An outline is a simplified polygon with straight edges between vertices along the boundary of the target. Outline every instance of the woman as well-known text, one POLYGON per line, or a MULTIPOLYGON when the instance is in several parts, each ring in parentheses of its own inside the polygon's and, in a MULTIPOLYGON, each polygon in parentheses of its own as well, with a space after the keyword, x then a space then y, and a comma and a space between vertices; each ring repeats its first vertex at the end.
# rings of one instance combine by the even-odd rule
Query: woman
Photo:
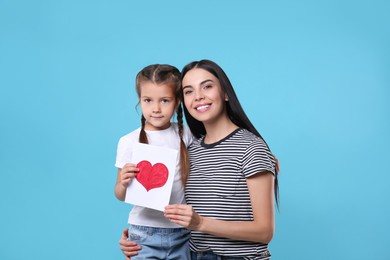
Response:
MULTIPOLYGON (((164 215, 173 222, 191 230, 190 248, 192 252, 192 259, 270 259, 268 244, 272 239, 274 231, 274 195, 278 203, 277 178, 274 159, 267 145, 245 114, 237 98, 229 79, 221 68, 214 62, 207 60, 187 64, 182 71, 183 104, 187 122, 194 136, 198 139, 191 144, 188 149, 190 160, 190 174, 188 178, 185 192, 188 205, 167 205, 164 215)), ((124 234, 120 242, 122 251, 128 255, 132 244, 123 240, 124 234)))

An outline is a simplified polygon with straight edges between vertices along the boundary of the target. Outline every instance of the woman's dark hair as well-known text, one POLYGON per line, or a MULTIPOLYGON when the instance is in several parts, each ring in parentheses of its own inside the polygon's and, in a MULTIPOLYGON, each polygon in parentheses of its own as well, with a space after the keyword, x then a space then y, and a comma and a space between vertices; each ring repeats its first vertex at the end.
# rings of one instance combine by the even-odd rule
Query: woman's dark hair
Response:
MULTIPOLYGON (((180 163, 181 177, 183 185, 187 184, 186 183, 189 171, 189 163, 188 152, 185 144, 183 140, 183 115, 182 108, 180 104, 182 97, 182 89, 181 84, 180 71, 175 67, 170 65, 164 64, 154 64, 148 66, 144 68, 137 74, 136 79, 136 91, 139 98, 141 97, 141 92, 142 84, 146 82, 151 82, 157 85, 168 85, 173 89, 178 106, 176 111, 178 124, 178 129, 180 140, 180 163)), ((141 129, 139 137, 139 142, 147 144, 148 142, 147 135, 145 129, 146 118, 142 115, 141 118, 141 129)))
MULTIPOLYGON (((247 116, 242 107, 239 101, 231 83, 225 72, 223 70, 219 65, 212 61, 204 59, 205 60, 195 61, 188 64, 182 69, 181 76, 181 81, 185 77, 186 73, 191 70, 196 68, 203 69, 214 75, 220 82, 222 89, 229 99, 226 103, 225 101, 227 113, 231 121, 238 126, 242 128, 246 129, 262 139, 269 149, 267 144, 260 134, 253 125, 247 116)), ((193 135, 198 138, 205 135, 206 131, 203 123, 199 121, 192 117, 186 108, 183 101, 183 107, 187 123, 193 135)), ((277 206, 279 205, 279 196, 278 181, 277 177, 278 173, 275 171, 275 188, 274 193, 277 206)))

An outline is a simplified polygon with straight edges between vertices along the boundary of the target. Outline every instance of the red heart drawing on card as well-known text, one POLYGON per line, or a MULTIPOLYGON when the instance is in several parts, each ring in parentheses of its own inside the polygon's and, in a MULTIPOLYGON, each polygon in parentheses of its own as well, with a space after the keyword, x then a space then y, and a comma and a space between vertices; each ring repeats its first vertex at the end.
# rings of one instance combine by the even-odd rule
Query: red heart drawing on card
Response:
POLYGON ((157 163, 152 166, 152 165, 149 161, 145 160, 138 162, 137 167, 139 171, 135 177, 140 184, 148 191, 152 189, 157 188, 164 186, 167 181, 168 177, 168 170, 166 166, 162 163, 157 163))

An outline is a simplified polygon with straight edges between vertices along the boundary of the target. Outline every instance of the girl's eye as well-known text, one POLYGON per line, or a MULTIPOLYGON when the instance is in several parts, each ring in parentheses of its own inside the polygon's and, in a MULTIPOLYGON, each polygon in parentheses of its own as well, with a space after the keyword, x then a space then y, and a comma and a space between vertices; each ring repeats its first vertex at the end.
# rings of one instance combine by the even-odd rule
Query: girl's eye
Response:
POLYGON ((144 99, 145 104, 146 103, 150 103, 152 101, 149 99, 144 99))
POLYGON ((166 103, 169 103, 171 101, 167 99, 164 99, 160 102, 164 104, 166 103))

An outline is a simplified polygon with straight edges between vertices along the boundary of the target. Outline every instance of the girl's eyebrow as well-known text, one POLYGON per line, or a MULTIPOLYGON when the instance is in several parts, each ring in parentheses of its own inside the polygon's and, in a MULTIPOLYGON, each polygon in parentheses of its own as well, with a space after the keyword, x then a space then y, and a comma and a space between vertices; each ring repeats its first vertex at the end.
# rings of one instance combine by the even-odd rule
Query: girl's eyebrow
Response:
MULTIPOLYGON (((169 96, 163 96, 158 98, 162 99, 175 99, 175 97, 169 96)), ((150 96, 141 96, 141 98, 147 98, 152 99, 150 96)))
MULTIPOLYGON (((210 79, 207 79, 203 81, 199 84, 201 85, 208 82, 214 82, 210 79)), ((186 85, 188 86, 183 86, 183 89, 193 87, 190 85, 186 85)))

